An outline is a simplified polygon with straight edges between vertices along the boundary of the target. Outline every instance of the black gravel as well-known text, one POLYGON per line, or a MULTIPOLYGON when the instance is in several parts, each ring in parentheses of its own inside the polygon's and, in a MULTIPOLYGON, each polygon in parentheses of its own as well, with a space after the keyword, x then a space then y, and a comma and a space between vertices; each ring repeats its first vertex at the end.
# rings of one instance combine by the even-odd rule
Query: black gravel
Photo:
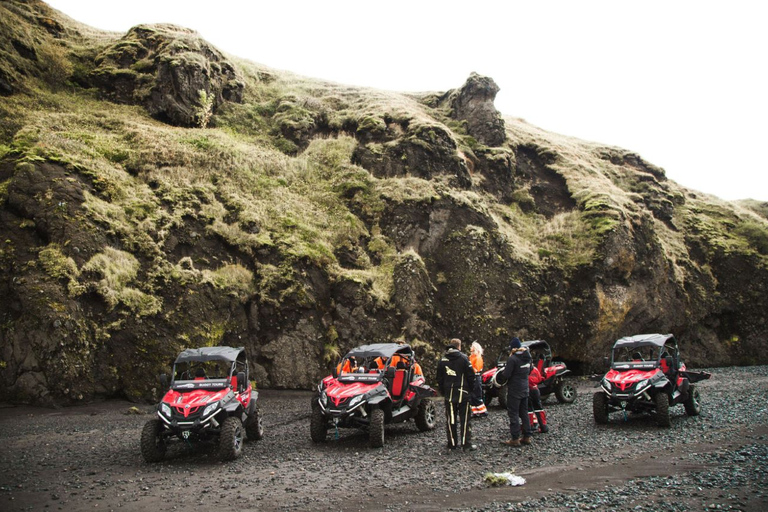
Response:
POLYGON ((126 414, 133 405, 120 400, 56 410, 21 407, 0 409, 0 510, 127 510, 237 507, 244 510, 650 510, 689 510, 693 509, 756 510, 752 505, 766 502, 768 410, 768 367, 712 368, 713 378, 701 384, 703 408, 701 416, 687 417, 682 406, 671 408, 672 427, 659 429, 650 417, 615 418, 609 425, 595 426, 591 410, 592 381, 577 380, 580 395, 573 405, 558 404, 552 396, 546 403, 552 432, 535 436, 533 446, 510 450, 498 442, 507 436, 506 412, 493 405, 489 419, 474 421, 476 452, 458 453, 446 451, 443 418, 435 431, 420 434, 413 423, 387 426, 384 449, 368 449, 366 435, 359 431, 341 431, 337 440, 332 432, 327 443, 316 445, 309 440, 309 392, 263 391, 261 396, 266 432, 263 440, 246 445, 243 456, 235 462, 220 463, 210 447, 189 447, 179 444, 161 464, 144 464, 137 444, 142 425, 151 417, 152 406, 139 406, 140 414, 126 414), (525 487, 490 489, 483 482, 484 473, 510 471, 528 478, 525 487), (646 456, 656 463, 672 461, 668 473, 635 478, 634 472, 646 456), (618 475, 609 486, 591 474, 610 465, 618 475))

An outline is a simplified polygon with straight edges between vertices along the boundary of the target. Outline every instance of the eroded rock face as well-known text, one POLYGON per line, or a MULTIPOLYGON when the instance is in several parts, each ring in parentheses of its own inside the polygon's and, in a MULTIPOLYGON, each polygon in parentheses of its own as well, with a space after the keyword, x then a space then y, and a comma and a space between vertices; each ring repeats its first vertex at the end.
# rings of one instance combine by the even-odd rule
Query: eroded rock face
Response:
POLYGON ((381 178, 413 176, 429 180, 441 176, 447 176, 452 185, 461 188, 470 188, 471 180, 466 163, 459 155, 456 143, 450 133, 443 127, 435 125, 413 127, 404 137, 383 143, 361 143, 355 151, 353 162, 363 167, 376 176, 381 178))
POLYGON ((211 111, 215 112, 223 101, 241 102, 244 85, 238 78, 235 68, 218 50, 202 39, 193 31, 171 25, 140 25, 133 28, 116 43, 103 51, 96 59, 96 67, 90 75, 89 80, 102 91, 105 97, 115 102, 142 105, 155 117, 174 125, 187 126, 201 125, 205 103, 201 98, 201 90, 211 102, 211 111))
POLYGON ((467 132, 484 145, 493 147, 502 145, 506 139, 505 127, 503 119, 493 103, 499 88, 492 78, 472 73, 463 86, 451 94, 450 100, 453 111, 452 118, 467 122, 467 132))

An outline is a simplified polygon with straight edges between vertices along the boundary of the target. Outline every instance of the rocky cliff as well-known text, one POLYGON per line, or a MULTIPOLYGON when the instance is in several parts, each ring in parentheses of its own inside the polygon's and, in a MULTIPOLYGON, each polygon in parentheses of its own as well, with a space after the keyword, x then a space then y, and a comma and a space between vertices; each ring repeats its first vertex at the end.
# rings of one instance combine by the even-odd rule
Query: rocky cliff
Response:
POLYGON ((615 337, 643 332, 676 333, 689 362, 695 365, 767 363, 768 206, 754 202, 730 203, 686 189, 666 179, 664 171, 630 151, 552 134, 497 112, 493 104, 498 87, 491 78, 472 74, 462 86, 441 93, 399 94, 344 86, 278 72, 222 54, 191 31, 180 27, 141 25, 124 34, 103 33, 79 24, 35 0, 0 3, 0 355, 0 401, 70 403, 107 395, 147 401, 156 398, 156 379, 182 347, 223 344, 247 347, 261 387, 310 388, 346 349, 358 344, 403 339, 413 343, 429 374, 447 337, 481 341, 493 358, 511 336, 546 339, 574 368, 586 371, 603 358, 615 337))

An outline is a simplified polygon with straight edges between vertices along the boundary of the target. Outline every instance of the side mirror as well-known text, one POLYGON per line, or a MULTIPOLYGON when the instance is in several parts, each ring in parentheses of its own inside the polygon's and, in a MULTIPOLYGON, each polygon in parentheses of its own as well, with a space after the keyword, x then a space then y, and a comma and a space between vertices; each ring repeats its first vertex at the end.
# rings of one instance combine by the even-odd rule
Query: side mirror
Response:
POLYGON ((337 378, 339 377, 339 373, 337 367, 334 367, 332 370, 332 376, 333 378, 337 378))
POLYGON ((385 377, 388 379, 393 379, 395 375, 395 368, 390 366, 386 368, 385 373, 385 377))
POLYGON ((667 365, 669 369, 673 368, 674 360, 672 356, 667 356, 665 359, 667 365))
POLYGON ((603 360, 603 364, 604 368, 609 369, 610 367, 610 358, 606 357, 604 357, 603 360))
POLYGON ((246 376, 245 372, 238 372, 236 376, 237 376, 238 389, 239 391, 243 391, 246 389, 247 385, 246 380, 246 376))
POLYGON ((163 389, 167 389, 168 387, 168 378, 167 374, 162 373, 159 377, 159 380, 160 384, 163 389))

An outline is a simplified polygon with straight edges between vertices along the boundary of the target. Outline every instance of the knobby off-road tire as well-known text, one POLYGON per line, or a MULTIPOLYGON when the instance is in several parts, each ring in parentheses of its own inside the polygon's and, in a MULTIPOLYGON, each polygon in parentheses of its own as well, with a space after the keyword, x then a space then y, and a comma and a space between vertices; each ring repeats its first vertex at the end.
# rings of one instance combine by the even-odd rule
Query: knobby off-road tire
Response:
POLYGON ((316 443, 325 442, 327 435, 327 424, 324 416, 319 406, 313 406, 310 423, 310 433, 312 441, 316 443))
POLYGON ((257 441, 263 438, 264 430, 258 405, 256 405, 248 417, 245 424, 245 428, 247 439, 253 441, 257 441))
POLYGON ((576 400, 577 392, 575 386, 571 383, 561 379, 557 384, 554 391, 558 402, 563 403, 572 403, 576 400))
POLYGON ((507 397, 508 399, 507 390, 507 386, 506 384, 499 387, 498 392, 498 398, 499 406, 506 410, 507 407, 507 397))
POLYGON ((154 419, 147 422, 144 426, 141 435, 141 452, 145 461, 151 463, 161 461, 164 457, 166 450, 166 445, 159 434, 163 428, 162 422, 158 419, 154 419))
POLYGON ((241 455, 244 439, 244 429, 241 420, 233 415, 225 419, 222 425, 219 442, 219 457, 225 461, 237 459, 241 455))
POLYGON ((436 423, 436 408, 433 401, 424 399, 420 402, 415 420, 418 429, 423 432, 423 431, 434 430, 436 423))
POLYGON ((385 418, 384 411, 379 408, 372 409, 369 427, 369 445, 373 448, 378 448, 384 446, 384 422, 385 418))
POLYGON ((608 399, 607 395, 603 392, 596 392, 593 396, 593 414, 595 423, 600 424, 606 424, 609 422, 608 399))
POLYGON ((701 411, 701 407, 699 391, 697 387, 693 385, 690 385, 688 391, 688 396, 684 403, 684 407, 687 415, 691 416, 695 416, 699 415, 701 411))
POLYGON ((669 427, 671 424, 669 412, 669 396, 663 392, 658 392, 654 398, 655 408, 655 416, 657 425, 661 427, 669 427))

